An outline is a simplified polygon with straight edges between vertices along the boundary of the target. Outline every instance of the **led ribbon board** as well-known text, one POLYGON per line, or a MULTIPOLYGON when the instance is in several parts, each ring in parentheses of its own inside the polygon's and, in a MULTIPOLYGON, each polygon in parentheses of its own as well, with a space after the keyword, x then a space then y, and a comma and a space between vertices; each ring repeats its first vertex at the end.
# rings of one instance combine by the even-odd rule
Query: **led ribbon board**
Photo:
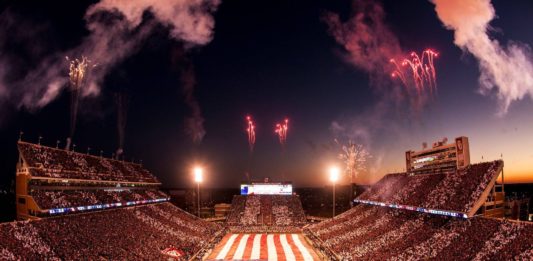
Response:
POLYGON ((57 208, 51 209, 48 211, 50 215, 65 213, 81 211, 112 208, 114 207, 129 206, 137 205, 141 204, 156 203, 167 201, 170 199, 168 198, 158 198, 160 199, 155 199, 136 201, 125 202, 121 202, 105 204, 91 205, 87 206, 83 206, 64 208, 57 208))
POLYGON ((455 217, 464 218, 468 218, 467 214, 459 212, 442 210, 430 209, 419 207, 405 205, 397 204, 393 204, 374 201, 362 200, 354 199, 354 202, 357 203, 367 204, 371 205, 387 207, 399 209, 403 209, 407 210, 416 211, 424 213, 434 214, 439 215, 455 217))

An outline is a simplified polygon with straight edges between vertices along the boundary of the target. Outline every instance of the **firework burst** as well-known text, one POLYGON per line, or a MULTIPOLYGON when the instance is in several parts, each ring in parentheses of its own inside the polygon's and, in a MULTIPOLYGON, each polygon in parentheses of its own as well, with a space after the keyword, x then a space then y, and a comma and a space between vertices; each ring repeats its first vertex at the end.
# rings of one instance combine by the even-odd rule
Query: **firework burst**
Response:
POLYGON ((70 147, 70 144, 75 131, 79 101, 81 90, 84 86, 87 79, 87 76, 91 68, 95 67, 97 65, 91 65, 91 62, 87 57, 83 56, 79 59, 70 60, 68 56, 66 59, 69 63, 69 77, 71 96, 71 108, 70 135, 67 141, 66 147, 67 151, 70 147))
POLYGON ((419 96, 429 90, 431 96, 436 92, 437 85, 436 82, 436 71, 434 65, 434 58, 438 57, 438 53, 430 49, 426 49, 419 55, 412 51, 409 58, 403 58, 400 63, 394 59, 390 59, 390 63, 394 65, 394 70, 391 74, 391 77, 399 79, 404 86, 408 89, 414 88, 419 96))
POLYGON ((286 117, 283 123, 277 123, 275 126, 275 132, 278 136, 280 144, 284 147, 286 143, 287 138, 288 126, 289 121, 286 117))
POLYGON ((248 140, 250 152, 253 152, 254 147, 256 139, 255 129, 255 125, 251 117, 251 116, 248 115, 247 117, 246 115, 247 127, 246 131, 248 135, 248 140))
POLYGON ((342 160, 345 166, 345 174, 348 175, 353 184, 353 178, 361 172, 366 170, 366 163, 367 159, 371 158, 370 153, 365 149, 363 145, 353 143, 352 141, 349 141, 347 145, 342 145, 341 152, 338 156, 339 159, 342 160))
POLYGON ((69 73, 70 85, 72 89, 74 89, 79 90, 83 85, 86 78, 86 76, 90 67, 91 62, 87 57, 83 56, 79 59, 76 59, 72 60, 68 57, 66 57, 66 60, 69 61, 69 73))

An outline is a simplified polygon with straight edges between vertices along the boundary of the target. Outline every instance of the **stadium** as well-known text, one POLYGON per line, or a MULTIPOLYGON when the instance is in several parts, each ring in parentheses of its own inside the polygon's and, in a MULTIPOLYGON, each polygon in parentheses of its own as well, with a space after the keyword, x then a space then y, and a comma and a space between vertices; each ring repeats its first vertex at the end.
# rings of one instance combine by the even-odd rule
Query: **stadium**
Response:
POLYGON ((119 0, 37 1, 0 1, 0 260, 156 260, 179 261, 251 260, 272 261, 433 260, 533 260, 533 31, 533 0, 434 0, 412 1, 384 0, 119 0))
POLYGON ((457 152, 457 143, 440 145, 418 154, 441 160, 427 161, 412 156, 414 152, 407 152, 407 166, 419 162, 427 162, 412 168, 417 171, 387 174, 354 200, 355 206, 342 214, 317 222, 308 222, 298 195, 293 193, 291 184, 264 182, 241 185, 241 194, 233 197, 229 214, 221 221, 205 220, 184 211, 168 202, 169 197, 160 190, 161 182, 142 165, 19 141, 18 146, 20 157, 17 166, 17 218, 22 221, 1 224, 1 259, 48 259, 173 260, 425 260, 529 260, 533 258, 533 223, 500 219, 503 213, 496 208, 486 210, 487 204, 503 201, 503 188, 496 180, 503 174, 504 161, 498 161, 470 164, 467 141, 463 154, 457 152))

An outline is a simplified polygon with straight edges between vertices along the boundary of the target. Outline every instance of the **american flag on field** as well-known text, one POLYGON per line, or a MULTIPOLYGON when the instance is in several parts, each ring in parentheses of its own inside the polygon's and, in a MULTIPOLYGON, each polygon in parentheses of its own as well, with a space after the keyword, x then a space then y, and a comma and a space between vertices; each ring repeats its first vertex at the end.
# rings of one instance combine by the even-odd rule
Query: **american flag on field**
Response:
POLYGON ((311 246, 307 242, 301 234, 227 234, 213 250, 206 260, 272 260, 276 261, 281 260, 293 261, 305 260, 303 261, 319 260, 318 256, 311 246))

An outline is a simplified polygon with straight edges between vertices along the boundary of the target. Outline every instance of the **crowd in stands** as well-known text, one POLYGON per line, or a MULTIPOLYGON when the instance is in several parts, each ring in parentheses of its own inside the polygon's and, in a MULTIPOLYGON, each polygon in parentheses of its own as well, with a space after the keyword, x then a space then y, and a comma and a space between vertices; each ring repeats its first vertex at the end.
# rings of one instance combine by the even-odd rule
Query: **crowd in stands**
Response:
POLYGON ((232 208, 228 216, 227 221, 228 224, 237 226, 242 225, 261 226, 265 225, 278 226, 298 226, 306 224, 306 218, 300 201, 298 196, 290 195, 249 195, 247 196, 235 196, 232 203, 232 208))
POLYGON ((81 153, 59 149, 33 144, 22 142, 18 143, 19 150, 30 169, 31 176, 70 179, 105 180, 119 181, 160 183, 157 178, 139 164, 127 162, 81 153))
POLYGON ((306 220, 300 200, 297 196, 286 196, 276 195, 271 197, 272 199, 272 212, 271 212, 274 217, 274 225, 282 225, 305 224, 306 220), (294 211, 300 209, 303 211, 294 211))
POLYGON ((497 177, 503 165, 502 161, 489 162, 471 165, 465 169, 459 170, 455 173, 443 174, 426 174, 410 175, 406 173, 390 174, 381 179, 367 191, 361 195, 358 199, 414 206, 419 206, 433 209, 448 210, 466 213, 469 212, 493 178, 497 177))
POLYGON ((158 190, 152 189, 108 189, 72 190, 44 190, 39 189, 30 191, 30 193, 36 202, 41 209, 62 208, 95 205, 100 204, 121 203, 136 201, 142 201, 144 200, 168 198, 166 194, 158 190))
POLYGON ((495 176, 499 175, 500 170, 503 168, 503 161, 496 161, 484 163, 473 164, 463 170, 458 171, 455 175, 451 174, 449 175, 441 182, 436 190, 429 194, 427 200, 424 205, 425 207, 436 208, 442 204, 442 202, 446 202, 446 209, 457 210, 463 212, 468 212, 479 198, 490 182, 495 176))
POLYGON ((266 224, 271 225, 273 224, 273 205, 273 201, 272 197, 260 197, 261 209, 259 215, 262 219, 262 224, 266 224))
POLYGON ((245 196, 237 195, 235 195, 232 200, 231 206, 231 210, 228 215, 225 221, 229 224, 237 224, 240 222, 240 218, 243 214, 245 208, 246 198, 245 196))
POLYGON ((168 203, 156 204, 125 208, 33 221, 16 222, 0 224, 0 260, 14 260, 18 259, 31 260, 145 260, 164 259, 161 254, 162 250, 169 247, 174 247, 184 252, 184 260, 188 259, 209 242, 211 238, 221 230, 221 226, 215 223, 208 223, 191 215, 168 203))
MULTIPOLYGON (((185 212, 169 203, 160 203, 37 220, 0 224, 0 259, 55 260, 146 260, 163 259, 161 251, 170 247, 183 251, 185 261, 196 254, 201 257, 228 231, 234 233, 300 233, 304 231, 312 241, 313 245, 331 260, 512 260, 533 260, 533 224, 479 217, 463 219, 361 204, 338 216, 303 228, 306 218, 299 197, 292 195, 234 195, 231 210, 226 220, 227 229, 216 223, 207 222, 185 212)), ((450 174, 430 174, 410 175, 406 173, 388 174, 357 199, 464 212, 470 211, 493 179, 498 175, 503 165, 501 161, 476 164, 450 174)), ((158 183, 157 179, 140 165, 20 142, 19 148, 30 169, 32 175, 43 177, 71 178, 93 180, 158 183)), ((45 185, 33 182, 28 192, 42 209, 58 208, 162 198, 169 197, 153 186, 129 188, 106 188, 78 185, 67 188, 53 184, 45 185)))
POLYGON ((211 252, 216 246, 223 238, 228 232, 228 230, 224 228, 220 230, 216 231, 214 235, 210 240, 208 243, 204 244, 202 249, 199 251, 191 258, 188 260, 204 260, 211 252))
POLYGON ((300 196, 293 196, 285 199, 289 200, 288 201, 287 204, 289 211, 290 214, 291 212, 293 223, 303 225, 307 223, 307 221, 305 213, 303 209, 302 203, 299 197, 300 196))
POLYGON ((347 212, 334 218, 308 227, 307 232, 318 238, 322 248, 331 249, 344 260, 425 260, 429 259, 442 260, 510 260, 514 258, 521 260, 531 260, 533 256, 533 224, 524 222, 517 222, 479 217, 468 219, 455 218, 426 214, 404 210, 384 208, 378 206, 358 205, 347 212))
MULTIPOLYGON (((348 211, 331 219, 306 227, 305 232, 313 241, 317 248, 331 259, 352 260, 511 260, 533 260, 533 223, 519 222, 480 217, 466 219, 427 214, 405 210, 360 204, 348 211)), ((467 212, 471 209, 492 180, 497 177, 503 165, 501 161, 475 164, 451 174, 433 174, 409 175, 402 173, 387 175, 358 198, 359 199, 424 207, 429 208, 467 212)))
POLYGON ((241 218, 240 223, 244 225, 254 225, 258 224, 258 216, 260 212, 261 206, 261 197, 256 195, 249 195, 246 200, 244 212, 241 218))

